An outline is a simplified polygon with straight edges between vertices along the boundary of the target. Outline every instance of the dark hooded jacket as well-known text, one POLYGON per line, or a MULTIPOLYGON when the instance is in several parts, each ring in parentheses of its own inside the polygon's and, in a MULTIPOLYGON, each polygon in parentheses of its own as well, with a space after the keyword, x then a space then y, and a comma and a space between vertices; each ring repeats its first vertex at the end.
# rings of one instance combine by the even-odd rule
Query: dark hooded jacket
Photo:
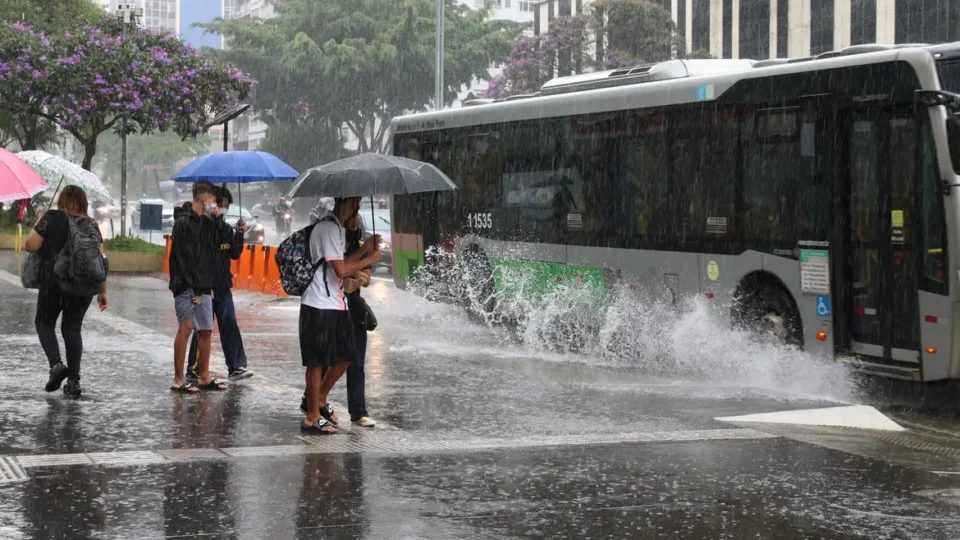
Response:
MULTIPOLYGON (((231 260, 239 260, 244 248, 244 241, 243 234, 226 224, 222 216, 215 220, 219 225, 221 237, 221 241, 218 246, 219 258, 217 285, 214 289, 222 290, 233 287, 232 279, 231 260)), ((186 202, 182 206, 174 208, 174 216, 176 220, 192 213, 192 203, 186 202)))
POLYGON ((176 221, 173 229, 170 262, 170 277, 169 288, 176 296, 192 288, 194 294, 209 294, 212 290, 232 287, 232 276, 230 272, 230 259, 235 251, 237 259, 242 249, 242 237, 239 249, 234 250, 235 230, 221 220, 216 220, 195 214, 188 203, 174 210, 176 221))

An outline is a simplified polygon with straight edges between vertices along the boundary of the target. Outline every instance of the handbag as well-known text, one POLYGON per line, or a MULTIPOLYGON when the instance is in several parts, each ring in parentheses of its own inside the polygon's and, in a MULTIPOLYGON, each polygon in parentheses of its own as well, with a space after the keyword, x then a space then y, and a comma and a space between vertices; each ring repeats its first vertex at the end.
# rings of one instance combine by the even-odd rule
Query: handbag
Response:
POLYGON ((42 259, 39 252, 31 252, 24 260, 21 269, 21 284, 26 289, 39 289, 43 279, 42 259))
POLYGON ((348 296, 348 306, 355 323, 368 332, 375 330, 378 326, 378 322, 370 307, 361 296, 358 294, 348 296))

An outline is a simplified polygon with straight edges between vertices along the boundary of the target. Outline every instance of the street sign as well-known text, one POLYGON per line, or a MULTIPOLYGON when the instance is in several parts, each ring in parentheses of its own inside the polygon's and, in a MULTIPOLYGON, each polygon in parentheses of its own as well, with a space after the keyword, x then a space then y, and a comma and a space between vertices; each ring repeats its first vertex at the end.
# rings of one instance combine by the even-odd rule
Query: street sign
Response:
POLYGON ((152 204, 142 204, 140 210, 140 221, 139 226, 140 230, 150 231, 157 230, 157 231, 162 230, 162 205, 152 204))

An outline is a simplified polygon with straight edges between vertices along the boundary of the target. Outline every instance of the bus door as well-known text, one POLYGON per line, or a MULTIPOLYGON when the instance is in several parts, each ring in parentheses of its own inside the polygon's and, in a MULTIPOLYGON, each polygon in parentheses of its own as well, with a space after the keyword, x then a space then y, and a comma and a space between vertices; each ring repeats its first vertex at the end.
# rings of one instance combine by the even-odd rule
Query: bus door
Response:
POLYGON ((917 182, 920 130, 913 107, 899 109, 886 107, 854 110, 846 120, 846 176, 840 196, 846 202, 845 215, 838 216, 844 236, 841 245, 846 253, 833 255, 843 264, 839 280, 834 283, 835 295, 843 304, 835 306, 839 329, 847 330, 836 339, 839 351, 869 357, 869 361, 898 364, 902 367, 919 367, 920 355, 918 291, 917 182))

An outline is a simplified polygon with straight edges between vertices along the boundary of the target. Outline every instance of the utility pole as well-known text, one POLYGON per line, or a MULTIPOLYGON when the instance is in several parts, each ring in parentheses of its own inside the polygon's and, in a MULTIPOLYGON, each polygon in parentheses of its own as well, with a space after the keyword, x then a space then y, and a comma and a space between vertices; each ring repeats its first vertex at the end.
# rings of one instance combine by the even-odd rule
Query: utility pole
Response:
MULTIPOLYGON (((127 232, 127 135, 125 130, 121 136, 122 140, 121 159, 121 237, 126 236, 127 232)), ((119 5, 114 15, 123 22, 123 33, 125 40, 130 26, 135 28, 137 19, 143 16, 143 8, 138 7, 128 4, 124 5, 119 5)))
POLYGON ((443 91, 444 85, 444 4, 445 0, 437 0, 436 9, 436 69, 435 90, 436 110, 442 110, 444 107, 443 91))

